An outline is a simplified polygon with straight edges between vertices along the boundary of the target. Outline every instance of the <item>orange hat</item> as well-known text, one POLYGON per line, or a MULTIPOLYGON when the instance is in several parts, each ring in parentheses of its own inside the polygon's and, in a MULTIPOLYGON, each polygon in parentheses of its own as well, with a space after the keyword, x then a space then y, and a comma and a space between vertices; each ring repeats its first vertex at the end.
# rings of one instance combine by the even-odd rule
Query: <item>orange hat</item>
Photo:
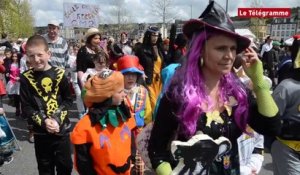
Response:
POLYGON ((144 74, 143 70, 144 70, 142 66, 139 63, 139 58, 133 55, 125 55, 121 57, 120 57, 117 62, 117 70, 123 73, 131 72, 135 73, 144 74))
POLYGON ((116 93, 117 93, 119 88, 124 86, 124 79, 122 73, 118 72, 119 71, 114 71, 107 69, 104 70, 98 74, 88 79, 84 86, 83 98, 84 102, 87 107, 91 107, 93 103, 100 103, 111 97, 116 93))

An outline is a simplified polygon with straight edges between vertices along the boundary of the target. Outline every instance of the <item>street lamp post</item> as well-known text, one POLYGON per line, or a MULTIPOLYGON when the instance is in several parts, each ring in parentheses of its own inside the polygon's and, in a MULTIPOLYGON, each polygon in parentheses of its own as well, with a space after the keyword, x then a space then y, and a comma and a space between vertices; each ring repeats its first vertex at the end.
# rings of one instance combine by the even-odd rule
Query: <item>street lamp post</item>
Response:
POLYGON ((228 13, 228 0, 226 0, 226 13, 228 13))

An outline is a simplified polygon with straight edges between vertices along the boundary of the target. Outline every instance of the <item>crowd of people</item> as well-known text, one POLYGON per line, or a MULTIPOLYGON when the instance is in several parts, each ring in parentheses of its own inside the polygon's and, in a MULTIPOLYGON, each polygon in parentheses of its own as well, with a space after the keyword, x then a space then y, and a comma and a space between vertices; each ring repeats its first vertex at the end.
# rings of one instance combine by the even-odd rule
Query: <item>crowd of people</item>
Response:
POLYGON ((264 158, 264 148, 270 149, 273 159, 274 175, 293 175, 300 174, 300 139, 299 134, 300 122, 298 92, 299 84, 300 35, 295 35, 293 45, 286 46, 270 37, 260 47, 248 38, 236 33, 233 24, 223 8, 212 0, 198 19, 191 19, 184 24, 182 33, 176 34, 176 24, 172 25, 169 38, 162 38, 158 27, 152 25, 147 29, 141 42, 130 42, 125 31, 120 34, 120 40, 104 37, 96 27, 86 30, 85 43, 69 43, 59 35, 59 23, 53 20, 48 23, 48 32, 44 35, 34 35, 25 40, 19 40, 15 45, 8 42, 6 34, 2 34, 1 46, 6 49, 0 53, 0 71, 2 75, 0 83, 0 145, 0 165, 7 164, 13 161, 13 152, 17 146, 17 141, 6 119, 2 98, 8 96, 8 104, 16 107, 15 116, 27 121, 29 134, 28 139, 34 146, 38 172, 42 175, 71 175, 73 166, 80 175, 113 174, 144 174, 146 167, 159 175, 180 174, 216 174, 231 175, 235 174, 250 175, 259 174, 264 158), (69 109, 75 101, 78 114, 78 121, 74 127, 71 126, 69 109), (135 144, 139 137, 143 139, 144 144, 135 144))

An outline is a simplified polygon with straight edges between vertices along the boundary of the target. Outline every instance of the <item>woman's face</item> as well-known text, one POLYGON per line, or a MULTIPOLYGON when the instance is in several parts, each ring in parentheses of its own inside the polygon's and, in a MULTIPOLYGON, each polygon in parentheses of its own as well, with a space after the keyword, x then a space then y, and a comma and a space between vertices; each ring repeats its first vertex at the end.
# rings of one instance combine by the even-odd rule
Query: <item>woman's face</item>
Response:
POLYGON ((124 99, 126 95, 124 91, 124 87, 119 87, 117 92, 112 96, 112 105, 116 105, 117 106, 121 104, 124 99))
POLYGON ((125 89, 130 89, 134 87, 137 81, 137 73, 127 72, 129 73, 125 73, 124 76, 124 81, 125 89))
POLYGON ((91 45, 95 47, 100 45, 101 39, 100 34, 99 36, 98 34, 94 36, 91 40, 91 45))
POLYGON ((157 32, 155 33, 151 33, 151 43, 154 44, 157 42, 159 35, 159 33, 157 32))
POLYGON ((215 36, 211 36, 205 44, 203 50, 203 64, 203 71, 207 71, 211 74, 222 75, 229 73, 231 71, 236 55, 237 44, 235 39, 227 36, 225 35, 217 35, 215 36))
POLYGON ((121 36, 121 41, 126 41, 127 37, 126 34, 122 33, 121 36))

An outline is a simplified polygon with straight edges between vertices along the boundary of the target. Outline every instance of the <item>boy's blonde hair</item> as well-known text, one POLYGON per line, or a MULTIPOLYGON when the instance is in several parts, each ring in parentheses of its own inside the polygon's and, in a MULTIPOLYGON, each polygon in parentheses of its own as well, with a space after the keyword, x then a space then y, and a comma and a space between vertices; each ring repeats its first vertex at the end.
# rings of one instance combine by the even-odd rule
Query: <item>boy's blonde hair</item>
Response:
POLYGON ((26 43, 25 50, 26 50, 31 47, 36 46, 44 45, 43 46, 45 47, 45 51, 49 51, 49 49, 48 44, 46 40, 43 36, 39 35, 34 35, 32 36, 28 39, 26 43))

